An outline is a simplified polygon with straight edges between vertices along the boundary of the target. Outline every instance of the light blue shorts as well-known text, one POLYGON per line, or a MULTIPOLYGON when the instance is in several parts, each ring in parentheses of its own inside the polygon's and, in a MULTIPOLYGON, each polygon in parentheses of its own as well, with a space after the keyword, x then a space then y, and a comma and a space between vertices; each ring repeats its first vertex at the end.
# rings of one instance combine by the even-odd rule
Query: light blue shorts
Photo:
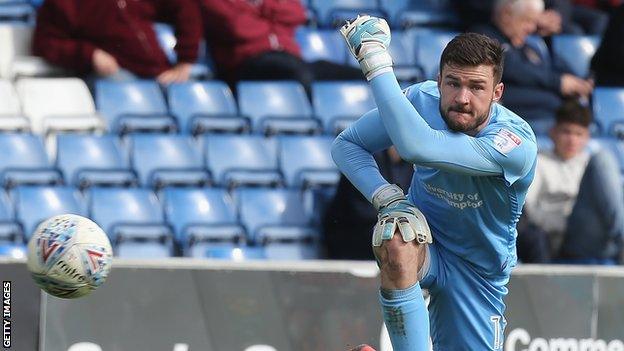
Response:
POLYGON ((504 316, 505 306, 503 299, 507 293, 506 285, 509 280, 508 276, 496 278, 486 278, 475 270, 471 263, 455 255, 441 246, 435 243, 428 246, 428 268, 420 282, 421 287, 428 290, 430 294, 429 312, 431 334, 434 351, 482 350, 503 350, 503 333, 506 322, 504 316))

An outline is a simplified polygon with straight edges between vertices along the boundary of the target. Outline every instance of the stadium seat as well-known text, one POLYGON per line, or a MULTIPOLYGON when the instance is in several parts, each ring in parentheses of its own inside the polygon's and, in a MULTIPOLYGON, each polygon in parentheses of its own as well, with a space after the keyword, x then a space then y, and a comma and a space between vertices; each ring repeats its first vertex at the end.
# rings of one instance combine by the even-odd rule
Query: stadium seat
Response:
POLYGON ((0 242, 5 243, 23 242, 22 231, 20 225, 16 222, 15 217, 15 212, 12 204, 6 193, 4 191, 0 191, 0 242))
POLYGON ((85 134, 60 134, 57 139, 56 165, 63 173, 65 182, 83 189, 91 186, 106 185, 129 186, 138 184, 136 174, 130 169, 126 150, 122 149, 119 141, 114 135, 105 135, 101 136, 85 134))
POLYGON ((165 220, 159 200, 151 190, 142 188, 106 188, 94 187, 89 190, 89 214, 92 219, 101 226, 113 242, 139 240, 159 240, 165 243, 173 240, 172 232, 165 220))
POLYGON ((160 188, 175 185, 185 185, 204 186, 210 183, 210 175, 205 168, 200 150, 191 137, 184 135, 160 134, 138 134, 130 136, 129 141, 131 160, 132 165, 138 174, 142 186, 160 188))
POLYGON ((31 40, 34 28, 31 24, 17 23, 4 23, 0 22, 0 78, 14 79, 25 76, 42 76, 59 74, 65 71, 47 63, 40 57, 31 56, 31 40))
POLYGON ((279 149, 280 167, 285 177, 288 186, 305 188, 319 186, 332 186, 337 184, 339 180, 339 174, 336 166, 331 157, 331 146, 334 138, 327 136, 283 136, 279 138, 279 149))
MULTIPOLYGON (((166 23, 155 23, 153 27, 160 46, 162 48, 171 64, 177 64, 177 54, 175 51, 175 47, 178 39, 175 36, 174 28, 170 25, 166 23)), ((213 76, 209 66, 205 64, 202 61, 205 55, 202 51, 206 51, 199 47, 200 54, 197 62, 192 65, 190 76, 193 79, 205 79, 213 76)), ((201 46, 206 45, 203 42, 201 46)))
POLYGON ((458 33, 452 32, 446 32, 425 30, 423 31, 418 31, 416 35, 417 44, 416 45, 416 61, 423 71, 425 79, 431 79, 436 80, 439 68, 440 57, 445 47, 458 33))
POLYGON ((267 257, 271 258, 271 248, 275 251, 272 258, 317 258, 315 242, 318 237, 318 233, 311 225, 311 220, 305 208, 302 192, 297 189, 281 189, 245 188, 238 190, 236 194, 242 223, 246 226, 248 234, 251 240, 265 247, 267 257))
POLYGON ((21 115, 21 110, 19 100, 11 82, 0 78, 0 131, 29 131, 30 129, 29 121, 21 115))
POLYGON ((526 120, 529 124, 533 130, 536 136, 547 136, 550 130, 554 125, 554 118, 538 118, 536 119, 528 119, 526 120))
POLYGON ((207 243, 212 245, 225 244, 233 244, 243 242, 246 237, 244 228, 238 223, 235 204, 230 196, 224 189, 214 188, 205 189, 189 188, 168 188, 163 191, 163 201, 166 219, 173 226, 175 233, 175 238, 184 253, 188 253, 193 246, 202 243, 207 243))
POLYGON ((24 78, 17 81, 16 89, 21 102, 24 115, 30 119, 32 131, 39 134, 61 131, 100 131, 105 130, 105 124, 102 118, 96 114, 94 102, 87 86, 81 79, 75 78, 24 78))
POLYGON ((421 0, 417 1, 409 0, 380 0, 380 8, 388 14, 389 23, 392 27, 399 28, 422 27, 448 26, 452 27, 459 23, 458 17, 454 10, 450 0, 421 0))
POLYGON ((338 27, 343 25, 345 20, 349 20, 354 18, 359 14, 365 13, 371 15, 383 17, 384 15, 382 11, 378 8, 377 0, 310 0, 310 6, 316 11, 318 23, 322 26, 327 27, 338 27))
POLYGON ((620 138, 624 138, 624 88, 608 87, 596 87, 593 93, 593 104, 594 120, 599 126, 603 135, 616 136, 620 138))
POLYGON ((11 194, 15 204, 17 220, 22 223, 24 231, 25 239, 28 240, 40 222, 56 215, 65 214, 75 214, 85 216, 86 214, 84 200, 78 191, 72 187, 30 186, 18 186, 13 190, 11 194))
POLYGON ((142 239, 138 240, 122 241, 117 244, 114 250, 114 255, 121 258, 142 259, 159 259, 171 257, 173 256, 173 248, 170 240, 163 242, 156 240, 148 240, 142 239))
POLYGON ((179 121, 180 129, 183 133, 198 134, 213 131, 237 132, 241 133, 250 130, 249 119, 239 115, 237 105, 230 89, 223 81, 204 81, 200 82, 175 83, 168 86, 167 91, 170 111, 179 121))
POLYGON ((263 247, 251 246, 222 245, 218 246, 207 244, 208 245, 197 246, 193 248, 191 257, 228 260, 235 261, 258 260, 262 260, 266 259, 266 254, 263 247))
POLYGON ((315 113, 322 121, 326 133, 336 134, 346 128, 350 123, 376 107, 372 94, 366 82, 315 82, 312 87, 312 100, 315 113))
POLYGON ((203 140, 206 162, 216 182, 221 185, 230 188, 243 185, 253 185, 276 186, 284 184, 278 167, 277 144, 274 139, 255 135, 207 135, 203 140))
POLYGON ((560 69, 581 77, 588 77, 590 62, 600 42, 600 36, 561 35, 552 36, 552 42, 553 58, 556 66, 560 69))
POLYGON ((301 26, 296 30, 296 40, 300 47, 303 59, 307 62, 312 62, 322 60, 332 62, 338 64, 345 64, 347 51, 345 51, 346 46, 339 33, 335 30, 319 30, 301 26))
POLYGON ((28 3, 21 3, 18 1, 14 1, 12 2, 0 2, 0 23, 15 23, 13 22, 28 24, 32 25, 35 21, 36 13, 35 9, 28 3))
POLYGON ((0 257, 19 259, 23 259, 26 258, 27 252, 27 248, 25 244, 12 244, 9 243, 5 244, 0 244, 0 257))
POLYGON ((0 133, 0 149, 4 153, 0 160, 0 180, 4 187, 11 187, 20 184, 57 184, 62 182, 62 177, 59 171, 52 166, 45 151, 42 140, 37 136, 30 134, 0 133))
POLYGON ((175 119, 169 115, 166 103, 160 87, 156 81, 146 80, 127 81, 121 82, 105 80, 97 80, 95 90, 96 104, 99 112, 107 119, 110 130, 115 133, 123 134, 132 132, 151 131, 174 131, 178 128, 175 119))
POLYGON ((314 133, 320 130, 320 122, 313 118, 310 103, 303 88, 298 82, 290 81, 244 81, 238 83, 238 100, 241 114, 251 117, 253 131, 268 134, 283 133, 314 133))

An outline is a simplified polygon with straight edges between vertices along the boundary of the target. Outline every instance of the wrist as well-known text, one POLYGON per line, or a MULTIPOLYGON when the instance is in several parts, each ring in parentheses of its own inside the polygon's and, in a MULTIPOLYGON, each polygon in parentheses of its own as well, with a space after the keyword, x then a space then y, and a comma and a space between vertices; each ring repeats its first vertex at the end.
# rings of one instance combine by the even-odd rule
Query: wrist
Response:
POLYGON ((398 186, 394 184, 387 184, 378 188, 373 194, 372 199, 372 203, 375 208, 379 210, 385 207, 394 202, 407 199, 402 189, 398 186))

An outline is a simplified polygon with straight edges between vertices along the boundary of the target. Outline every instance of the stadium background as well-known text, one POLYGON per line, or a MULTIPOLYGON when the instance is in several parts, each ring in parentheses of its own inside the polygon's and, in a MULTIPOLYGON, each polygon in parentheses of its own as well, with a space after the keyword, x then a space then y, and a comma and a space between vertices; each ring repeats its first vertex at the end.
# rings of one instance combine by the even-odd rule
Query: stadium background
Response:
MULTIPOLYGON (((364 82, 316 82, 309 100, 301 86, 293 82, 241 82, 235 97, 224 83, 212 79, 209 53, 205 53, 194 68, 195 80, 162 88, 155 81, 97 82, 93 94, 82 79, 65 77, 62 71, 29 54, 37 1, 0 1, 0 172, 3 188, 0 192, 0 234, 3 256, 13 257, 0 266, 1 279, 16 281, 14 316, 25 315, 14 327, 15 335, 31 327, 34 334, 15 339, 13 349, 57 349, 81 341, 99 342, 105 350, 142 349, 131 336, 138 323, 149 331, 157 325, 173 334, 185 335, 187 319, 169 324, 152 324, 177 313, 177 306, 189 291, 203 291, 199 283, 250 293, 247 301, 266 302, 278 291, 293 291, 289 296, 305 305, 307 295, 318 309, 296 310, 305 316, 319 314, 325 319, 285 319, 294 307, 280 303, 254 316, 255 325, 224 317, 225 329, 249 331, 257 340, 234 336, 220 344, 239 349, 236 339, 249 345, 274 342, 277 350, 319 350, 368 342, 376 346, 381 325, 375 300, 376 273, 371 263, 312 261, 323 257, 319 223, 323 209, 339 177, 328 150, 335 133, 375 104, 364 82), (77 301, 64 301, 40 295, 27 276, 23 264, 24 244, 37 223, 51 215, 70 212, 94 218, 108 233, 119 257, 143 261, 117 261, 109 283, 93 296, 77 301), (125 297, 145 310, 115 316, 114 325, 127 326, 119 342, 92 333, 114 318, 103 309, 95 311, 88 308, 119 305, 125 297), (273 325, 282 332, 262 338, 263 329, 273 325), (327 301, 342 292, 345 308, 327 301), (135 296, 140 281, 153 288, 135 296), (324 324, 316 336, 306 329, 324 324), (185 272, 167 281, 162 279, 173 272, 185 272), (189 256, 196 259, 174 259, 170 256, 189 256), (48 328, 58 325, 55 335, 48 328), (162 306, 168 296, 170 307, 162 306)), ((512 280, 508 332, 524 327, 532 339, 567 338, 605 340, 605 350, 624 350, 624 311, 622 269, 521 267, 512 280)), ((456 32, 449 29, 457 16, 442 2, 419 2, 405 11, 406 1, 350 1, 312 1, 307 2, 311 22, 296 33, 306 60, 324 59, 356 66, 333 26, 361 11, 385 16, 394 28, 391 49, 402 84, 435 78, 440 51, 456 32)), ((596 88, 592 99, 595 118, 592 146, 614 149, 624 171, 624 159, 617 131, 624 109, 624 88, 596 88)), ((584 77, 599 37, 559 35, 553 38, 553 61, 584 77)), ((165 24, 156 24, 157 34, 170 60, 175 61, 173 29, 165 24)), ((550 147, 547 133, 549 121, 534 121, 540 149, 550 147)), ((524 343, 521 335, 516 349, 550 350, 539 343, 524 343)), ((226 335, 210 328, 196 331, 216 340, 226 335)), ((216 306, 224 304, 223 296, 196 300, 216 306)), ((210 318, 211 306, 204 306, 203 323, 218 323, 210 318)), ((188 349, 208 349, 199 338, 188 349)), ((546 50, 540 38, 532 37, 535 48, 546 50)), ((150 349, 173 350, 173 344, 150 349)), ((133 311, 133 303, 126 303, 127 311, 133 311)), ((214 350, 224 349, 211 340, 214 350)))

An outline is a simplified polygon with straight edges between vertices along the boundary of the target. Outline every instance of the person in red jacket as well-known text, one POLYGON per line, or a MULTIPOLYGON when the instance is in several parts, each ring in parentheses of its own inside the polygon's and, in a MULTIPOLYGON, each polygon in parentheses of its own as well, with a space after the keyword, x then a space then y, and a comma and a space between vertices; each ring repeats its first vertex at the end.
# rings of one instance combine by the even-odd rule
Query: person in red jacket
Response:
POLYGON ((364 79, 359 68, 322 61, 307 63, 302 60, 299 46, 295 39, 295 29, 306 22, 306 14, 300 0, 201 0, 205 37, 212 57, 216 65, 217 77, 229 83, 232 88, 238 80, 297 80, 302 83, 308 92, 313 80, 339 80, 364 79))
POLYGON ((33 53, 51 63, 85 75, 94 73, 98 76, 116 79, 129 76, 144 78, 155 78, 163 84, 184 81, 189 77, 192 63, 197 60, 199 43, 201 36, 201 17, 195 0, 46 0, 38 10, 36 26, 33 41, 33 53), (178 59, 178 64, 172 66, 160 46, 153 28, 154 21, 174 24, 177 40, 175 49, 178 59))

